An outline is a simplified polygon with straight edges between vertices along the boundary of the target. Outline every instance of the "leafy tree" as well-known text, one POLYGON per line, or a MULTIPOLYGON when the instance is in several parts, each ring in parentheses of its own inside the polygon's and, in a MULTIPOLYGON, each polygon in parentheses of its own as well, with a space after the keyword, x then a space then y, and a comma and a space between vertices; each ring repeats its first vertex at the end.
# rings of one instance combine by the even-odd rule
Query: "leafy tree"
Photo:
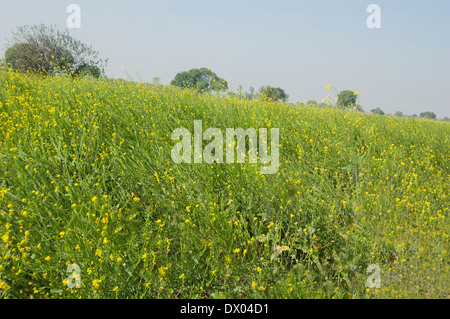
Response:
POLYGON ((450 118, 448 117, 444 117, 442 120, 442 121, 449 122, 450 122, 450 118))
POLYGON ((15 43, 15 44, 7 48, 5 52, 5 60, 6 64, 12 68, 23 72, 29 69, 36 70, 42 69, 46 67, 50 68, 50 64, 43 66, 44 63, 43 58, 39 54, 39 53, 34 46, 28 43, 15 43))
POLYGON ((349 90, 342 90, 338 95, 338 100, 337 105, 341 107, 350 108, 351 108, 356 105, 357 105, 357 98, 358 96, 356 92, 349 90))
POLYGON ((403 112, 399 111, 396 111, 394 115, 398 117, 403 117, 404 116, 403 112))
POLYGON ((436 119, 436 114, 432 112, 427 111, 425 112, 420 113, 420 118, 435 119, 436 119))
POLYGON ((261 87, 259 92, 260 94, 260 99, 262 100, 274 102, 281 100, 281 101, 286 102, 288 98, 288 94, 286 94, 284 90, 278 87, 264 86, 262 87, 261 87))
POLYGON ((250 92, 245 92, 245 96, 247 100, 252 100, 257 98, 257 95, 250 92))
POLYGON ((381 110, 382 109, 378 107, 376 108, 371 110, 370 112, 374 114, 382 115, 386 114, 381 110))
POLYGON ((178 87, 195 89, 201 93, 205 92, 218 91, 225 91, 228 87, 228 83, 223 79, 219 77, 213 72, 208 68, 202 68, 198 69, 192 69, 188 71, 181 72, 177 74, 170 84, 178 87))
POLYGON ((362 105, 358 104, 356 106, 356 110, 360 112, 365 113, 364 109, 363 109, 362 105))
POLYGON ((103 60, 99 58, 99 53, 95 51, 89 46, 71 37, 68 31, 60 31, 52 26, 48 27, 42 24, 41 25, 25 26, 21 26, 13 33, 12 38, 8 40, 10 45, 5 52, 5 60, 12 68, 21 71, 28 71, 45 74, 56 74, 67 73, 73 76, 86 75, 90 75, 98 77, 104 74, 104 68, 108 60, 103 60))
POLYGON ((80 76, 92 76, 98 78, 102 75, 102 71, 98 66, 94 65, 82 64, 77 68, 73 74, 73 75, 80 76))
POLYGON ((152 79, 152 83, 156 85, 159 84, 161 84, 161 78, 157 76, 156 76, 152 79))
POLYGON ((308 100, 307 103, 308 106, 317 107, 318 107, 318 105, 317 101, 313 100, 308 100))

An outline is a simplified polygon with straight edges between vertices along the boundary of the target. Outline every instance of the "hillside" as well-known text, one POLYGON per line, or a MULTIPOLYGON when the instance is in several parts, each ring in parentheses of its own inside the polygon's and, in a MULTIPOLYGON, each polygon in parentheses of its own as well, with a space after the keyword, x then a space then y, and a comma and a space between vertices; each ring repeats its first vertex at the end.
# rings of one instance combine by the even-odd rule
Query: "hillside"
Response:
POLYGON ((215 97, 170 87, 120 81, 55 77, 41 78, 0 71, 0 296, 10 298, 216 298, 222 296, 234 298, 445 298, 450 294, 449 221, 450 125, 444 122, 372 115, 326 108, 312 108, 215 97), (173 130, 184 127, 193 133, 195 120, 202 120, 203 129, 218 128, 225 134, 227 128, 279 128, 279 166, 275 174, 261 174, 262 163, 174 163, 170 153, 177 141, 170 139, 173 130), (366 288, 367 267, 372 264, 379 265, 381 280, 380 288, 366 288), (82 276, 78 282, 70 272, 74 270, 82 276), (80 288, 68 288, 69 283, 80 283, 80 288))

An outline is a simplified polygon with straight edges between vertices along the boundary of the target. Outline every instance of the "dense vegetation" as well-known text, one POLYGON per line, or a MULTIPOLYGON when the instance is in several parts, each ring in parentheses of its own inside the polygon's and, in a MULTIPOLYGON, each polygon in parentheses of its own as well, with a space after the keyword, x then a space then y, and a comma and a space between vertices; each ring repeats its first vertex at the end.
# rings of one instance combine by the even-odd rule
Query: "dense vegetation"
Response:
POLYGON ((373 298, 396 297, 442 298, 449 296, 449 184, 450 126, 446 122, 383 116, 330 108, 320 108, 216 97, 193 90, 112 80, 63 76, 33 76, 2 70, 0 81, 0 296, 10 298, 115 298, 216 298, 222 296, 232 298, 373 298), (192 131, 194 120, 203 120, 203 128, 280 128, 280 167, 275 175, 260 175, 260 164, 175 164, 170 157, 172 146, 171 131, 182 126, 192 131), (366 269, 371 264, 380 265, 382 287, 373 290, 366 287, 366 269), (67 288, 68 266, 77 264, 81 272, 80 288, 67 288))
POLYGON ((42 25, 22 26, 18 27, 9 40, 10 45, 5 52, 5 59, 4 63, 11 68, 18 71, 35 73, 47 75, 56 74, 69 74, 74 77, 88 75, 93 76, 97 78, 104 75, 104 71, 107 61, 99 58, 99 52, 95 51, 91 47, 72 37, 67 30, 61 31, 52 26, 42 25))

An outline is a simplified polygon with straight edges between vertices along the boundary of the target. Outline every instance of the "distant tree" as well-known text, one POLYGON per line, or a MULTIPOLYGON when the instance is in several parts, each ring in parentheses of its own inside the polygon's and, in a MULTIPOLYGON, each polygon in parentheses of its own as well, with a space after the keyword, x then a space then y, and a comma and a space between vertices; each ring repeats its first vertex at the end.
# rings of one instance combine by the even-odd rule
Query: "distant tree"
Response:
POLYGON ((404 116, 403 112, 399 111, 396 111, 394 115, 398 117, 403 117, 404 116))
POLYGON ((382 115, 386 114, 381 110, 382 109, 378 107, 376 108, 371 110, 370 112, 374 114, 382 115))
POLYGON ((247 100, 250 100, 257 99, 257 95, 255 94, 249 93, 251 92, 245 92, 245 96, 247 100))
POLYGON ((201 93, 205 92, 218 91, 216 92, 228 90, 228 83, 223 79, 219 77, 213 72, 208 68, 202 68, 198 69, 193 69, 176 74, 175 78, 171 81, 171 85, 172 85, 184 88, 189 88, 194 89, 201 93))
POLYGON ((418 117, 417 114, 413 114, 409 117, 413 118, 417 118, 418 117))
POLYGON ((80 76, 92 76, 98 78, 102 75, 102 70, 97 66, 96 65, 82 64, 74 70, 73 75, 80 76))
POLYGON ((286 102, 288 98, 288 94, 286 94, 284 90, 278 87, 264 86, 262 87, 261 87, 259 92, 260 94, 260 99, 262 100, 274 102, 281 100, 281 101, 286 102))
POLYGON ((161 78, 157 76, 156 76, 152 79, 152 83, 155 84, 161 84, 161 78))
POLYGON ((343 90, 338 94, 338 98, 337 105, 341 107, 350 108, 354 107, 357 103, 357 98, 358 96, 356 92, 349 90, 343 90))
POLYGON ((365 113, 364 109, 363 109, 362 105, 358 104, 356 106, 356 110, 360 112, 365 113))
POLYGON ((12 38, 8 40, 10 45, 5 52, 5 59, 9 66, 19 71, 29 71, 44 74, 54 74, 67 73, 73 76, 84 75, 90 75, 98 77, 103 75, 107 60, 99 59, 99 53, 95 51, 89 46, 71 37, 68 31, 60 31, 52 26, 48 27, 42 24, 31 26, 20 26, 13 34, 12 38))
POLYGON ((319 106, 317 102, 318 101, 312 100, 308 100, 307 103, 308 106, 317 107, 319 106))
POLYGON ((255 91, 256 90, 252 87, 249 88, 249 93, 253 95, 255 91))
POLYGON ((442 120, 442 121, 449 122, 450 122, 450 118, 448 117, 444 117, 442 120))
POLYGON ((436 114, 432 112, 427 111, 425 112, 420 113, 420 118, 435 119, 436 119, 436 114))

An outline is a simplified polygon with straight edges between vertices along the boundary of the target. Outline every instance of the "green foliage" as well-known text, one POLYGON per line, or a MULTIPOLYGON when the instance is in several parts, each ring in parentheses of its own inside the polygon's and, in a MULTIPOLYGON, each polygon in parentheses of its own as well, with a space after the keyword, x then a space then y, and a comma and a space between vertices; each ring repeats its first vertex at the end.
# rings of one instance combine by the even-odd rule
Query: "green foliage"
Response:
POLYGON ((171 85, 180 87, 185 88, 189 88, 194 89, 201 93, 214 91, 218 92, 228 90, 228 83, 223 79, 219 77, 213 72, 208 68, 201 68, 199 69, 193 69, 176 74, 175 78, 171 81, 171 85))
POLYGON ((396 111, 394 115, 398 117, 403 117, 404 116, 403 112, 399 111, 396 111))
POLYGON ((372 109, 370 112, 374 114, 382 115, 386 114, 380 109, 382 108, 379 107, 372 109))
POLYGON ((307 103, 308 106, 317 107, 318 107, 318 105, 317 101, 313 100, 308 100, 307 103))
POLYGON ((351 108, 355 106, 357 102, 357 96, 356 92, 349 90, 342 90, 338 95, 338 99, 337 106, 347 108, 351 108))
POLYGON ((449 186, 450 126, 445 122, 365 115, 348 109, 297 107, 237 99, 226 99, 169 86, 148 85, 121 80, 84 78, 74 81, 67 77, 35 77, 7 71, 0 71, 0 106, 2 118, 0 131, 0 297, 32 299, 95 298, 368 298, 446 298, 449 294, 448 278, 450 274, 448 190, 449 186), (193 120, 203 120, 203 128, 275 128, 280 128, 280 165, 277 174, 260 175, 260 163, 175 164, 171 158, 171 149, 177 141, 170 139, 173 130, 182 126, 193 132, 193 120), (366 289, 367 267, 370 263, 380 265, 382 284, 380 289, 366 289), (81 269, 81 288, 67 288, 67 266, 76 263, 81 269))
POLYGON ((428 111, 420 113, 420 118, 432 119, 436 119, 436 114, 433 112, 428 111))
POLYGON ((237 88, 237 92, 230 92, 232 91, 227 92, 227 96, 234 99, 254 100, 257 100, 259 95, 254 93, 255 91, 253 87, 250 87, 248 92, 243 90, 243 88, 240 84, 237 88))
POLYGON ((154 78, 153 76, 152 83, 153 84, 157 85, 161 84, 161 78, 157 76, 155 76, 154 78))
POLYGON ((75 69, 74 75, 79 76, 91 76, 97 78, 98 78, 102 75, 102 71, 101 70, 98 66, 94 65, 81 64, 76 70, 75 69))
POLYGON ((22 72, 28 71, 45 75, 50 74, 69 74, 73 76, 88 75, 99 77, 103 75, 107 60, 103 60, 99 58, 99 53, 95 51, 91 47, 72 37, 67 30, 61 31, 52 26, 48 27, 42 24, 41 25, 25 26, 21 26, 13 33, 12 37, 9 41, 11 44, 5 52, 5 60, 12 68, 22 72))
POLYGON ((260 99, 264 101, 276 102, 282 100, 280 101, 286 102, 289 96, 285 92, 284 90, 279 87, 264 86, 260 88, 259 93, 260 99))

